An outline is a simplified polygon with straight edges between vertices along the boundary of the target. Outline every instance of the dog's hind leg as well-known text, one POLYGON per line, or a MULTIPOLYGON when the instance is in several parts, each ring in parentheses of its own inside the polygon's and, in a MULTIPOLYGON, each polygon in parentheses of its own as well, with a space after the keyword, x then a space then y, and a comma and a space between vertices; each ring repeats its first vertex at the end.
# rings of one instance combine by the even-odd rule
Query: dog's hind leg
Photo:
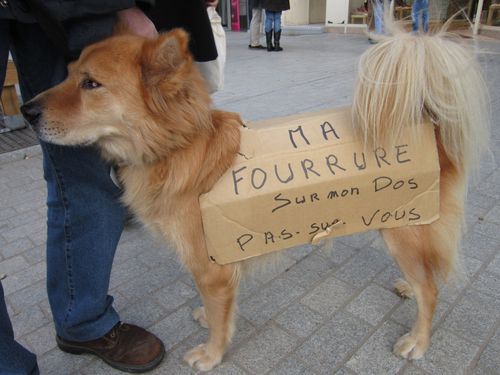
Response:
POLYGON ((464 190, 465 183, 462 174, 458 173, 451 165, 440 147, 440 164, 441 168, 440 183, 440 218, 431 224, 412 226, 382 230, 382 234, 390 252, 393 256, 404 274, 406 280, 411 288, 403 287, 405 291, 411 291, 416 299, 418 311, 416 321, 411 331, 400 338, 394 347, 394 352, 404 358, 415 359, 422 357, 429 345, 432 321, 437 299, 437 289, 434 277, 438 276, 445 280, 454 268, 456 254, 461 235, 461 231, 463 218, 464 190))
POLYGON ((390 252, 394 257, 410 286, 416 299, 418 307, 417 318, 412 330, 407 334, 401 337, 394 346, 394 352, 404 358, 415 359, 422 357, 429 345, 432 321, 437 299, 437 289, 434 278, 433 270, 431 267, 427 246, 434 246, 426 241, 429 237, 425 235, 426 229, 421 227, 402 227, 404 228, 391 229, 382 231, 385 240, 388 246, 390 252))

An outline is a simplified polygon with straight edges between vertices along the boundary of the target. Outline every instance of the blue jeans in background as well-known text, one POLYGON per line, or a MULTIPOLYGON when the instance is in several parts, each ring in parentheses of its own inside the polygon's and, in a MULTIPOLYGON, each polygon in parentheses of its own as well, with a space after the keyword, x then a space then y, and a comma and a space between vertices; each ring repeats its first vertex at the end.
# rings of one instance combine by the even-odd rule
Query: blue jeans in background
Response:
POLYGON ((415 0, 412 6, 412 26, 413 32, 418 32, 420 25, 420 13, 422 16, 422 28, 425 33, 427 33, 429 28, 429 5, 428 0, 415 0))
POLYGON ((375 30, 376 34, 383 34, 384 32, 383 22, 384 10, 384 6, 383 1, 385 0, 373 0, 373 10, 374 18, 375 30))
MULTIPOLYGON (((57 334, 66 340, 85 341, 96 339, 107 333, 120 320, 112 305, 113 298, 107 294, 114 255, 123 227, 125 211, 119 201, 120 191, 113 183, 109 175, 110 167, 100 157, 96 149, 89 147, 65 147, 42 143, 44 176, 47 183, 47 291, 57 334)), ((24 102, 61 81, 66 77, 66 62, 63 56, 56 50, 37 24, 22 24, 16 21, 0 20, 0 53, 10 48, 19 73, 21 91, 24 102)), ((14 342, 10 323, 5 308, 0 316, 0 369, 6 369, 2 373, 9 374, 10 358, 26 357, 34 361, 34 355, 26 354, 26 350, 14 342), (6 355, 1 351, 10 347, 6 355)), ((0 297, 0 308, 5 305, 3 291, 0 297)), ((0 84, 4 77, 0 76, 0 84)))
POLYGON ((269 32, 273 30, 274 28, 274 32, 277 32, 281 30, 281 19, 282 11, 270 11, 266 10, 265 13, 266 17, 265 18, 265 32, 269 32))

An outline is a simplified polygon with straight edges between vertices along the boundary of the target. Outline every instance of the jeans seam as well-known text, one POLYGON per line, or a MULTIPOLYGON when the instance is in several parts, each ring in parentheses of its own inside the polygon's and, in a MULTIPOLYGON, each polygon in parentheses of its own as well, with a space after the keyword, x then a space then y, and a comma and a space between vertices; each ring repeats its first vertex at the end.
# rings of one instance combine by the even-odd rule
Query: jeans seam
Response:
POLYGON ((62 175, 55 164, 49 152, 48 154, 55 173, 58 190, 60 195, 64 210, 64 232, 65 246, 64 246, 66 262, 66 268, 68 280, 68 285, 69 303, 66 310, 66 314, 63 320, 63 326, 65 326, 71 314, 74 302, 74 287, 72 269, 71 260, 72 262, 71 251, 71 232, 70 223, 71 219, 69 203, 64 193, 64 189, 65 187, 62 175))

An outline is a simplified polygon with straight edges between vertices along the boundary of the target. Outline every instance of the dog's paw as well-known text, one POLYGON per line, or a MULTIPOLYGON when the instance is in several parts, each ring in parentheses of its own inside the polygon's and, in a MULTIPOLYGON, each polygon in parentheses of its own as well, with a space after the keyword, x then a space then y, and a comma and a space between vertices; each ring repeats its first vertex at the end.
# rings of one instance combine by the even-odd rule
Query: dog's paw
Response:
POLYGON ((217 365, 221 362, 222 358, 221 354, 210 353, 206 344, 202 344, 192 349, 185 354, 184 359, 190 366, 198 370, 203 371, 209 371, 213 369, 217 365))
POLYGON ((192 313, 192 315, 193 319, 199 323, 203 328, 209 328, 206 316, 205 310, 203 306, 200 307, 196 308, 195 308, 192 313))
POLYGON ((413 290, 411 286, 406 280, 402 279, 398 279, 394 284, 394 287, 396 292, 400 297, 405 298, 413 298, 414 294, 413 290))
POLYGON ((429 345, 429 339, 418 338, 411 333, 408 333, 399 338, 399 339, 394 346, 393 351, 395 354, 408 359, 417 359, 422 358, 427 349, 429 345))

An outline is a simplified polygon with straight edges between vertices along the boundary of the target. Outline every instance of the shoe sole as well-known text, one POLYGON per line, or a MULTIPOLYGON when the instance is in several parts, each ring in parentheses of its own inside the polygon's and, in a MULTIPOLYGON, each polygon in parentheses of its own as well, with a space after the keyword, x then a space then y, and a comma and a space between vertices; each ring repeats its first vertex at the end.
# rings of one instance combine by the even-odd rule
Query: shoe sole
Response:
POLYGON ((97 352, 91 349, 73 345, 62 342, 60 338, 56 336, 57 345, 59 349, 66 353, 78 355, 83 354, 92 354, 98 357, 110 366, 121 371, 131 373, 142 373, 150 371, 157 367, 163 359, 165 355, 165 349, 162 343, 162 353, 156 358, 152 361, 144 365, 129 365, 125 366, 120 363, 112 361, 102 356, 97 352))

